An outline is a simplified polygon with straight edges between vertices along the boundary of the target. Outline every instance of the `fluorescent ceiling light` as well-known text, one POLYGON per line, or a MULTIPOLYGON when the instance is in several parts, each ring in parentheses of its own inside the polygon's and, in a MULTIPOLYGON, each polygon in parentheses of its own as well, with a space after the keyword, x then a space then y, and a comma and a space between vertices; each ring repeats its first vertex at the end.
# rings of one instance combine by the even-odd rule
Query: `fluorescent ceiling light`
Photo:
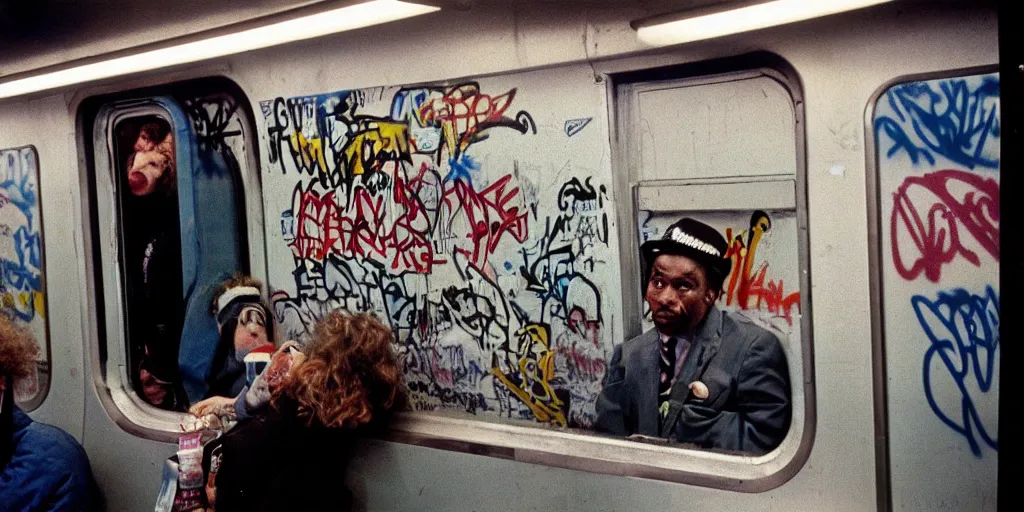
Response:
POLYGON ((888 2, 893 0, 775 0, 715 13, 645 26, 638 27, 638 39, 647 44, 657 46, 680 44, 765 28, 839 13, 888 2))
POLYGON ((255 28, 192 42, 93 63, 0 83, 0 99, 128 74, 195 62, 322 36, 389 22, 436 11, 440 8, 395 0, 373 0, 255 28))

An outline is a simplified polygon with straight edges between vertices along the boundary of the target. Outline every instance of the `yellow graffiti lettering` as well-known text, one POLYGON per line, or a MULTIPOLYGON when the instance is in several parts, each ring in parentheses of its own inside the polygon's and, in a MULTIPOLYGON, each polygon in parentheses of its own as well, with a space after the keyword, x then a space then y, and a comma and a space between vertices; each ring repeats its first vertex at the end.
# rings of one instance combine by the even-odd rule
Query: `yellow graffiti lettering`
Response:
POLYGON ((397 161, 408 157, 409 149, 407 126, 403 123, 380 121, 369 122, 365 130, 354 136, 348 143, 343 151, 349 176, 361 175, 369 171, 379 171, 382 163, 386 161, 397 161))
POLYGON ((743 280, 748 281, 755 258, 756 251, 763 234, 770 229, 771 222, 766 215, 758 216, 752 223, 751 230, 749 235, 747 252, 743 269, 743 280))
POLYGON ((558 398, 550 384, 550 379, 554 378, 555 362, 555 353, 549 350, 547 327, 535 324, 522 327, 516 334, 519 338, 516 367, 518 375, 509 376, 496 364, 491 371, 501 383, 531 410, 538 421, 558 424, 562 426, 567 426, 566 416, 563 410, 564 402, 558 398))
POLYGON ((42 292, 36 291, 27 291, 14 293, 10 291, 4 291, 0 296, 0 307, 15 309, 23 313, 34 313, 45 319, 45 296, 42 292))
POLYGON ((325 159, 322 139, 318 137, 307 139, 302 132, 295 132, 290 137, 290 144, 293 153, 299 155, 304 169, 311 170, 317 168, 322 172, 326 173, 328 168, 325 159))
POLYGON ((455 155, 460 154, 468 146, 468 142, 464 145, 458 142, 457 132, 453 121, 447 120, 442 123, 442 131, 445 142, 445 146, 448 148, 450 155, 455 155))
POLYGON ((46 318, 45 301, 45 297, 43 293, 38 291, 32 291, 33 297, 34 309, 38 315, 42 318, 46 318))

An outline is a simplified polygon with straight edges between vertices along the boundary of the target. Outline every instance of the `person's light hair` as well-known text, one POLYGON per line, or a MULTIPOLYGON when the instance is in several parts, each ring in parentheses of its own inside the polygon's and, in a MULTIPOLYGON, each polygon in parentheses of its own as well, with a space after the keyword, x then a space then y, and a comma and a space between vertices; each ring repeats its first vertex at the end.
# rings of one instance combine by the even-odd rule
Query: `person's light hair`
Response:
POLYGON ((336 428, 354 428, 369 423, 380 415, 404 406, 406 395, 403 373, 390 344, 394 335, 392 329, 372 315, 365 313, 352 315, 333 310, 316 324, 313 340, 305 350, 306 358, 274 393, 273 403, 279 410, 294 405, 296 414, 309 425, 319 425, 336 428))
POLYGON ((39 348, 30 332, 5 313, 0 312, 0 376, 7 376, 12 378, 16 381, 30 376, 36 367, 36 358, 39 352, 39 348))

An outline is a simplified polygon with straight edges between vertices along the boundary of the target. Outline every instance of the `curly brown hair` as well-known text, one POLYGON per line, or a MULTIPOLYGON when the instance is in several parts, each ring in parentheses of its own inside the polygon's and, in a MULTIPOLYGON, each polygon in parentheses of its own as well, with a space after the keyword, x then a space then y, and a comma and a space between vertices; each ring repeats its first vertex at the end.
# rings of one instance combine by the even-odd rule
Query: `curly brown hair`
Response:
POLYGON ((19 325, 6 314, 0 312, 0 376, 11 376, 15 381, 30 376, 36 367, 36 358, 39 352, 39 348, 30 332, 25 328, 19 325))
POLYGON ((273 404, 279 411, 286 401, 294 402, 298 417, 306 422, 307 426, 316 424, 334 428, 354 428, 368 423, 376 417, 404 406, 406 391, 402 372, 390 345, 393 338, 393 330, 374 316, 363 312, 353 315, 334 310, 318 322, 314 331, 314 339, 305 350, 306 358, 274 393, 273 404))
POLYGON ((223 294, 228 290, 237 287, 244 286, 253 287, 262 292, 262 283, 258 280, 248 275, 238 272, 236 272, 229 278, 220 284, 215 291, 211 303, 211 313, 216 317, 218 310, 218 301, 223 294))

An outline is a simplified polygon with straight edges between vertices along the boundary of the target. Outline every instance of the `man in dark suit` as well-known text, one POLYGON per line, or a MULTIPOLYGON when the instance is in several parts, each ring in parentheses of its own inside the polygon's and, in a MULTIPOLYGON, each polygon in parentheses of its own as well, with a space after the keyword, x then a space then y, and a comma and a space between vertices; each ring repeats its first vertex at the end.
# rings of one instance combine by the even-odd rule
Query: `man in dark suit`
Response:
POLYGON ((645 242, 641 248, 646 282, 644 294, 657 327, 616 347, 608 368, 602 391, 596 403, 596 430, 626 436, 635 434, 668 438, 702 447, 759 455, 769 452, 780 444, 788 432, 791 419, 790 381, 785 353, 777 336, 742 317, 715 308, 731 263, 724 256, 729 245, 715 228, 686 217, 670 227, 662 239, 645 242))

